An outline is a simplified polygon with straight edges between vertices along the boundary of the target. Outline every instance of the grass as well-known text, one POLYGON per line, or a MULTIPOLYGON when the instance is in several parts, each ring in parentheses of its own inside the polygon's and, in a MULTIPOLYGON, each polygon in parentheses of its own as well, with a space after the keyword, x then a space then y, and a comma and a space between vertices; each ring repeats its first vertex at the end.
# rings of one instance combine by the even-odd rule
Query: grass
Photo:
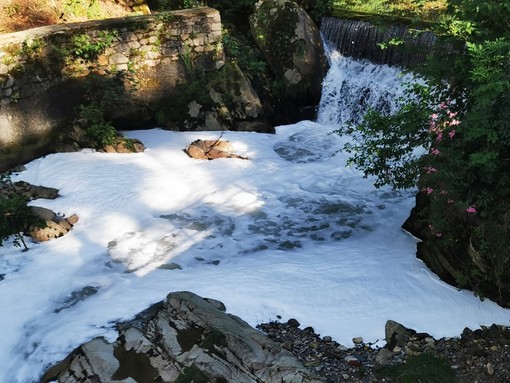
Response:
POLYGON ((445 360, 426 353, 409 358, 406 363, 395 365, 385 366, 379 369, 378 375, 389 378, 396 383, 457 383, 459 382, 455 375, 455 372, 445 360))
POLYGON ((344 10, 361 14, 382 15, 411 19, 418 19, 427 22, 433 22, 438 20, 446 8, 447 0, 434 0, 430 1, 424 0, 340 0, 334 0, 334 14, 340 13, 344 10))

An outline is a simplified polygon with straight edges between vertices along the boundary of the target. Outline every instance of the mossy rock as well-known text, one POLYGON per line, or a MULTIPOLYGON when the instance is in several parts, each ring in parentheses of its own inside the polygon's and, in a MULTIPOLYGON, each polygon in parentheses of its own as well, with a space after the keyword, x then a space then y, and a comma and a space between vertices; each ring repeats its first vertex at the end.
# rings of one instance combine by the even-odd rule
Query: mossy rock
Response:
POLYGON ((274 73, 283 80, 283 88, 286 97, 292 97, 298 99, 305 97, 309 101, 304 103, 313 104, 317 103, 320 98, 322 80, 325 74, 327 66, 323 47, 318 29, 313 21, 302 7, 293 1, 285 0, 267 0, 257 5, 254 13, 250 19, 251 32, 260 50, 274 73))

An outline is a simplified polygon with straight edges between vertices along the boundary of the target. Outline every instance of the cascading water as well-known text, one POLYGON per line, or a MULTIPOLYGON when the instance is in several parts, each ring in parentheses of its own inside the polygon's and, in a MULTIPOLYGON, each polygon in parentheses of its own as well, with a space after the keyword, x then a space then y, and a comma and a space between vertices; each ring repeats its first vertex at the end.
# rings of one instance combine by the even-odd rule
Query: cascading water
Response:
POLYGON ((343 55, 355 58, 363 58, 375 63, 404 67, 412 67, 419 63, 423 62, 428 52, 435 47, 436 37, 432 32, 416 30, 412 30, 404 26, 394 25, 383 27, 362 21, 327 17, 322 20, 321 27, 321 32, 327 41, 343 55), (388 44, 393 40, 397 45, 388 44))
POLYGON ((395 112, 401 103, 404 96, 405 84, 416 81, 412 74, 406 74, 400 69, 386 65, 373 64, 367 60, 362 60, 345 57, 334 48, 330 48, 331 42, 326 40, 325 44, 330 63, 330 69, 323 82, 323 86, 321 102, 319 107, 317 121, 322 124, 329 125, 340 125, 350 123, 358 124, 369 109, 373 109, 385 114, 395 112))

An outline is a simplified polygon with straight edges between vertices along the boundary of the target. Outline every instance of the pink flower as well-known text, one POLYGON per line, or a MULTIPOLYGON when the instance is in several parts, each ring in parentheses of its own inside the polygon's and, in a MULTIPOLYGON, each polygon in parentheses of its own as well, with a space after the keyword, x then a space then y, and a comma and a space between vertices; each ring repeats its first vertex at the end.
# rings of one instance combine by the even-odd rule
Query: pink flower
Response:
POLYGON ((460 123, 460 121, 456 119, 454 119, 452 120, 448 123, 451 127, 452 126, 459 125, 460 123))
POLYGON ((431 230, 433 230, 433 225, 431 224, 428 225, 429 230, 433 231, 431 230))
POLYGON ((457 117, 457 114, 459 113, 455 112, 448 111, 448 114, 449 118, 454 118, 456 115, 457 117))
POLYGON ((438 132, 437 135, 436 140, 440 142, 440 140, 441 142, 443 138, 443 134, 442 132, 438 132))
POLYGON ((466 212, 471 213, 476 213, 477 211, 475 207, 473 206, 471 206, 467 208, 466 211, 466 212))
POLYGON ((448 135, 450 138, 451 139, 453 139, 456 133, 456 132, 457 131, 453 130, 449 132, 448 135))
POLYGON ((453 204, 454 202, 454 200, 452 199, 448 199, 447 202, 449 204, 453 204))
POLYGON ((439 109, 444 110, 442 109, 446 109, 447 105, 445 102, 441 102, 440 106, 439 104, 439 109))
POLYGON ((448 195, 448 191, 444 190, 441 190, 440 194, 443 195, 448 195))
POLYGON ((433 113, 430 117, 431 119, 435 121, 438 120, 439 116, 437 113, 433 113))
POLYGON ((442 237, 442 233, 439 232, 434 235, 438 238, 441 238, 442 237))
POLYGON ((429 187, 421 189, 425 192, 426 192, 427 195, 431 194, 433 191, 433 189, 429 187))
POLYGON ((439 155, 442 153, 436 148, 431 148, 431 154, 435 155, 439 155))
POLYGON ((427 167, 426 170, 428 174, 434 173, 437 172, 437 169, 433 167, 427 167))
POLYGON ((437 130, 437 125, 435 121, 430 121, 429 126, 429 132, 433 132, 437 130))

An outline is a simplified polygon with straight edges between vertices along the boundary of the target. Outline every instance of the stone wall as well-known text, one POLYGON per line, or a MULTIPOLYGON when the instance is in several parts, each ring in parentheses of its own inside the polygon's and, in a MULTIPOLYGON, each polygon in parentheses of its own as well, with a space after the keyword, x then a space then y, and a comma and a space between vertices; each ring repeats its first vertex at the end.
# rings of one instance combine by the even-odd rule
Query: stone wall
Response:
POLYGON ((175 87, 178 82, 189 80, 188 73, 198 68, 209 71, 221 68, 224 62, 220 13, 212 8, 197 8, 193 9, 157 14, 62 25, 48 26, 0 36, 0 171, 50 152, 62 131, 76 118, 76 108, 94 96, 94 79, 111 80, 121 84, 124 95, 128 101, 123 108, 118 108, 111 117, 122 122, 132 122, 127 128, 141 128, 152 123, 150 110, 153 105, 175 87), (137 118, 132 117, 137 110, 137 118))

